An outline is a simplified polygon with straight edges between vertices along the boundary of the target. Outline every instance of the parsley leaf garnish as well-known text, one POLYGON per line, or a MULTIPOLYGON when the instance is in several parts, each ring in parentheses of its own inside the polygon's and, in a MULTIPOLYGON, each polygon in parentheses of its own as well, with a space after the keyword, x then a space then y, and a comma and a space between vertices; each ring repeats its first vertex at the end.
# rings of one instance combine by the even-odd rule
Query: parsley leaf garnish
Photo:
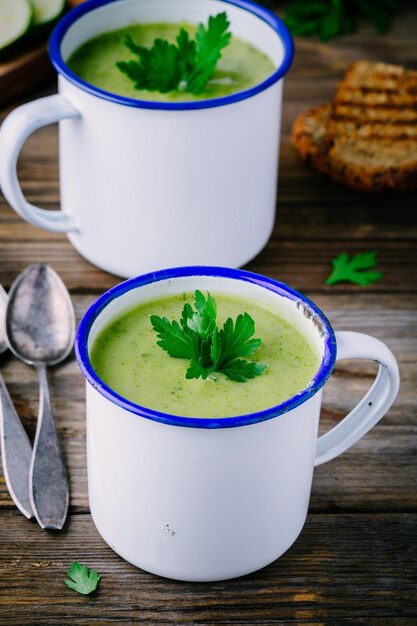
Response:
POLYGON ((207 27, 200 23, 194 40, 190 39, 188 32, 182 27, 176 39, 176 45, 160 38, 155 39, 150 49, 135 43, 128 33, 124 42, 131 52, 137 56, 138 60, 116 62, 116 66, 135 83, 135 88, 164 93, 175 90, 187 92, 197 95, 201 93, 214 72, 223 48, 227 46, 232 34, 227 30, 230 24, 225 12, 209 17, 207 27))
POLYGON ((186 378, 214 378, 214 372, 220 372, 229 379, 238 382, 245 382, 263 373, 266 368, 265 364, 247 360, 241 357, 251 356, 256 352, 262 343, 261 339, 253 338, 255 331, 255 322, 248 313, 239 314, 234 322, 231 318, 227 318, 222 328, 218 328, 216 321, 217 317, 217 306, 212 294, 208 293, 206 298, 201 291, 196 290, 194 296, 194 309, 189 303, 185 303, 182 312, 180 322, 151 314, 150 319, 153 329, 157 334, 158 339, 157 344, 172 357, 188 359, 190 364, 186 371, 186 378))
POLYGON ((67 573, 68 578, 63 581, 68 587, 86 596, 96 590, 100 580, 100 575, 94 570, 89 571, 86 565, 80 565, 78 562, 74 561, 71 565, 67 573))
POLYGON ((377 263, 375 250, 370 252, 359 253, 350 258, 348 254, 344 252, 332 260, 333 271, 325 282, 328 286, 339 282, 345 281, 364 286, 374 283, 382 277, 384 273, 377 271, 364 271, 374 269, 377 263))

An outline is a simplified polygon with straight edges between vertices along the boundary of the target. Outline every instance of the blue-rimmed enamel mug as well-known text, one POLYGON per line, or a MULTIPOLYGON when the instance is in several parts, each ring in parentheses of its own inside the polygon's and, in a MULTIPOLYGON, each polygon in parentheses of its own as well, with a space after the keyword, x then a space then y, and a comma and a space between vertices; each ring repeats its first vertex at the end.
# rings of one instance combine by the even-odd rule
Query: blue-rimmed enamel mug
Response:
POLYGON ((91 306, 80 323, 76 340, 76 357, 87 382, 87 453, 89 498, 92 516, 100 534, 115 551, 134 565, 161 576, 188 581, 211 581, 232 578, 252 572, 272 562, 288 549, 300 533, 307 514, 314 466, 331 460, 355 443, 387 412, 398 392, 399 376, 395 358, 383 343, 367 335, 351 332, 334 333, 324 314, 308 299, 281 283, 250 272, 214 267, 187 267, 161 271, 129 280, 108 291, 91 306), (89 355, 92 344, 102 329, 125 312, 144 302, 184 292, 193 292, 196 288, 216 293, 225 292, 277 311, 308 337, 321 356, 319 368, 305 389, 282 403, 259 412, 218 419, 185 417, 158 412, 132 403, 106 386, 93 370, 89 355), (371 359, 379 363, 379 372, 371 389, 347 417, 326 434, 317 438, 322 388, 330 375, 336 360, 347 358, 371 359))
POLYGON ((292 40, 285 26, 273 13, 247 0, 91 0, 75 8, 64 17, 53 32, 49 47, 51 60, 59 75, 59 94, 26 104, 12 112, 3 124, 0 134, 0 183, 7 200, 25 220, 47 230, 66 233, 78 252, 100 268, 121 276, 128 277, 165 267, 197 263, 240 266, 255 256, 269 239, 274 222, 275 212, 283 78, 290 66, 293 55, 292 40), (86 83, 71 72, 66 63, 71 53, 86 41, 106 31, 114 30, 136 22, 207 22, 207 17, 226 10, 234 34, 253 44, 271 58, 276 70, 262 82, 247 90, 221 98, 184 103, 150 102, 114 95, 86 83), (16 175, 16 163, 22 144, 34 130, 59 121, 61 211, 45 211, 30 204, 24 199, 16 175))

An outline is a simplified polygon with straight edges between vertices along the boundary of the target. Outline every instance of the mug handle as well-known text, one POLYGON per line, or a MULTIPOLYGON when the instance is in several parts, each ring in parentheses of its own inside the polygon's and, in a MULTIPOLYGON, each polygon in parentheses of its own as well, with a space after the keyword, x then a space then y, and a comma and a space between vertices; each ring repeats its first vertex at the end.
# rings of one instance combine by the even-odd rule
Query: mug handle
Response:
POLYGON ((11 112, 2 124, 0 131, 0 184, 5 197, 9 203, 22 218, 34 225, 53 232, 67 232, 76 230, 74 219, 60 210, 52 211, 41 209, 27 202, 24 197, 18 181, 16 168, 18 156, 23 145, 30 134, 42 127, 66 118, 73 118, 81 116, 78 111, 62 94, 55 94, 23 105, 11 112))
POLYGON ((399 387, 399 371, 395 357, 385 344, 375 338, 365 334, 354 332, 336 332, 337 350, 337 360, 354 358, 375 360, 379 365, 379 369, 376 379, 368 392, 352 411, 339 423, 327 433, 319 437, 316 444, 315 467, 331 460, 348 449, 370 430, 386 413, 393 403, 397 395, 399 387))

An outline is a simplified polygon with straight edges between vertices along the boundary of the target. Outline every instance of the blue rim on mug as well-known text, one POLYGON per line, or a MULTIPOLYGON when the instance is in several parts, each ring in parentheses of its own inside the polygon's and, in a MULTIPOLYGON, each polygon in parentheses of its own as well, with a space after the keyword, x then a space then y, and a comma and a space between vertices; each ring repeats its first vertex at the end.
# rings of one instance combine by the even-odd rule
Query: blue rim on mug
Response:
POLYGON ((286 26, 274 13, 250 0, 223 0, 221 1, 239 7, 251 13, 265 22, 276 32, 282 42, 284 54, 280 65, 273 73, 260 83, 248 89, 222 97, 188 102, 158 102, 141 100, 118 95, 101 89, 90 84, 80 78, 68 68, 61 55, 61 43, 67 31, 77 19, 89 12, 119 0, 89 0, 72 9, 61 19, 52 32, 49 42, 49 55, 52 63, 56 70, 71 82, 85 91, 100 98, 123 105, 140 108, 166 110, 185 110, 202 109, 225 105, 240 101, 255 95, 269 87, 285 76, 291 66, 294 54, 294 46, 292 38, 286 26))
POLYGON ((77 330, 75 342, 75 353, 78 364, 86 380, 104 397, 121 408, 142 417, 168 425, 199 428, 226 428, 250 425, 277 417, 299 406, 319 391, 331 374, 336 360, 336 339, 331 325, 320 309, 306 297, 279 281, 254 273, 243 270, 211 266, 187 266, 157 271, 133 278, 119 284, 107 291, 92 304, 83 317, 77 330), (262 411, 223 418, 197 418, 174 415, 147 408, 129 401, 107 386, 94 371, 88 354, 88 338, 93 324, 98 316, 107 305, 130 290, 155 282, 183 277, 193 277, 208 276, 227 278, 252 283, 294 301, 302 302, 320 320, 323 330, 324 348, 320 366, 310 384, 302 391, 281 403, 262 411))

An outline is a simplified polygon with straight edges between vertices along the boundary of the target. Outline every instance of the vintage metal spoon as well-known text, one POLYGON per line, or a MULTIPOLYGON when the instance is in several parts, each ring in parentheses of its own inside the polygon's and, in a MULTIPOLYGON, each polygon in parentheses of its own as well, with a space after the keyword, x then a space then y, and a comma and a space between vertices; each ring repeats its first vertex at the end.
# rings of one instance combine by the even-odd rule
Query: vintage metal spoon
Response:
POLYGON ((36 264, 29 267, 17 277, 9 292, 9 300, 6 313, 6 340, 13 353, 25 362, 36 367, 39 378, 40 397, 38 421, 29 476, 29 489, 32 508, 38 522, 42 528, 53 529, 61 529, 64 525, 68 509, 69 495, 67 476, 61 453, 51 407, 46 370, 46 366, 54 365, 65 359, 72 349, 75 331, 75 315, 70 298, 64 284, 52 268, 44 264, 36 264))
MULTIPOLYGON (((12 498, 19 510, 29 519, 33 517, 33 513, 30 501, 29 488, 29 471, 32 454, 32 446, 13 405, 2 376, 0 375, 0 441, 3 469, 7 487, 12 498)), ((8 298, 4 290, 0 285, 0 353, 6 352, 7 348, 5 337, 5 317, 8 298)))

